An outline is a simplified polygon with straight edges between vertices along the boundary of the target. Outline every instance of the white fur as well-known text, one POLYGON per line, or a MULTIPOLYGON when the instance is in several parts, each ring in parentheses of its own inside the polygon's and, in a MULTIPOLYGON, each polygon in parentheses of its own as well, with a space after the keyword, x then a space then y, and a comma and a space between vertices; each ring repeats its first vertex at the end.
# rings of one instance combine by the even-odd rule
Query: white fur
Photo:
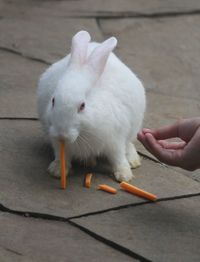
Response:
POLYGON ((66 142, 66 147, 69 165, 72 158, 83 160, 92 159, 98 156, 102 155, 106 156, 112 165, 115 176, 118 181, 129 181, 133 176, 130 167, 136 167, 140 165, 139 157, 133 144, 132 143, 136 137, 137 133, 141 127, 145 110, 145 92, 142 84, 135 74, 111 52, 115 47, 117 43, 116 39, 112 37, 100 44, 95 42, 90 43, 90 37, 87 32, 82 31, 73 36, 72 43, 71 54, 49 67, 41 77, 39 82, 38 93, 38 110, 40 119, 46 131, 51 139, 55 154, 55 159, 54 163, 50 165, 49 170, 55 175, 59 175, 59 147, 58 140, 63 138, 66 142), (85 102, 85 109, 80 112, 77 111, 82 102, 85 102), (55 102, 54 108, 52 105, 52 99, 54 96, 55 102))

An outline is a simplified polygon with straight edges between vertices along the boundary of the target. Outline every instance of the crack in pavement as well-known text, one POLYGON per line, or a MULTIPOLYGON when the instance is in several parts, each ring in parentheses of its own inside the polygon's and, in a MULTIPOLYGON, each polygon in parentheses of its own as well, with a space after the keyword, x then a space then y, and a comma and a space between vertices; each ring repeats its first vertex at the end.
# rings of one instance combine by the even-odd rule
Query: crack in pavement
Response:
POLYGON ((97 17, 96 16, 95 20, 98 28, 100 32, 104 38, 106 37, 105 33, 101 25, 100 19, 97 17))
POLYGON ((154 202, 147 200, 149 201, 147 201, 136 203, 124 205, 119 206, 103 210, 101 210, 93 212, 89 212, 81 215, 70 217, 68 218, 69 220, 76 219, 84 217, 93 216, 91 215, 96 215, 109 212, 112 211, 116 211, 132 207, 135 207, 144 205, 148 204, 152 204, 152 205, 157 203, 158 202, 163 202, 176 200, 188 198, 200 196, 200 192, 198 193, 196 193, 184 195, 170 197, 160 198, 158 199, 154 202))
POLYGON ((190 9, 192 10, 182 11, 167 11, 159 12, 145 13, 130 11, 118 11, 114 12, 110 11, 100 11, 88 13, 90 12, 88 12, 84 15, 79 14, 75 14, 64 16, 61 17, 70 18, 82 18, 89 19, 87 18, 107 19, 112 19, 131 18, 138 18, 136 19, 143 18, 153 19, 156 18, 165 18, 169 17, 169 18, 173 17, 184 16, 195 15, 199 15, 200 13, 200 9, 190 9))
POLYGON ((19 252, 9 248, 2 246, 0 246, 0 247, 9 252, 14 253, 14 254, 19 256, 23 256, 23 254, 19 252))
MULTIPOLYGON (((131 11, 118 12, 106 11, 101 11, 87 15, 68 15, 63 17, 68 18, 94 18, 96 21, 97 26, 103 36, 105 36, 105 32, 102 28, 100 20, 103 19, 112 19, 133 18, 138 18, 136 19, 143 18, 152 19, 156 18, 175 17, 183 16, 196 15, 200 15, 200 9, 191 9, 193 10, 183 11, 172 11, 160 12, 146 13, 142 13, 131 11)), ((50 65, 53 64, 41 58, 39 58, 23 54, 21 51, 9 47, 1 46, 0 45, 0 50, 3 51, 9 52, 20 56, 29 60, 42 63, 46 65, 50 65)))
POLYGON ((37 62, 42 63, 46 65, 50 65, 52 64, 47 61, 43 59, 34 57, 27 55, 26 55, 21 52, 11 48, 0 46, 0 50, 3 51, 8 52, 13 54, 18 55, 26 59, 37 62))
MULTIPOLYGON (((107 245, 116 250, 124 254, 129 256, 142 262, 150 262, 152 261, 148 259, 137 253, 132 251, 124 246, 120 245, 115 242, 103 237, 103 236, 99 235, 88 229, 72 221, 74 219, 94 215, 105 213, 110 211, 119 210, 126 208, 139 206, 147 204, 156 204, 150 201, 145 201, 145 202, 126 205, 120 206, 117 207, 104 210, 93 212, 88 213, 77 216, 70 217, 66 218, 47 214, 34 212, 28 212, 22 211, 12 210, 0 204, 0 211, 25 217, 30 218, 28 217, 34 218, 54 221, 59 222, 64 222, 69 224, 77 228, 90 236, 106 245, 107 245)), ((158 199, 156 202, 169 201, 180 199, 193 197, 200 196, 200 192, 198 193, 185 195, 163 198, 158 199)))
POLYGON ((88 229, 72 221, 68 221, 70 222, 68 223, 78 228, 85 233, 89 235, 95 239, 115 249, 116 250, 142 262, 151 262, 151 260, 150 260, 135 252, 134 252, 127 248, 121 245, 117 244, 117 243, 99 235, 88 229))
POLYGON ((52 215, 44 213, 35 212, 27 211, 21 211, 10 209, 6 207, 2 204, 0 204, 0 211, 3 212, 9 213, 25 217, 39 218, 47 220, 50 220, 63 222, 67 222, 73 219, 76 219, 89 216, 96 215, 109 212, 111 211, 115 211, 131 207, 142 206, 142 205, 151 204, 153 205, 160 202, 163 202, 176 200, 189 198, 196 197, 200 196, 200 192, 197 193, 187 194, 176 196, 160 198, 158 199, 154 202, 150 201, 146 201, 137 203, 123 205, 106 209, 101 210, 82 214, 65 218, 66 217, 52 215))
POLYGON ((35 121, 39 121, 39 118, 35 117, 1 117, 0 115, 0 120, 26 120, 35 121))
MULTIPOLYGON (((105 213, 110 211, 119 210, 126 208, 139 206, 149 204, 155 204, 154 202, 148 201, 144 201, 146 202, 134 203, 136 204, 131 204, 120 206, 113 208, 88 213, 77 216, 70 217, 66 218, 42 213, 32 212, 19 211, 10 209, 0 204, 0 211, 21 216, 28 218, 30 217, 33 218, 48 220, 59 222, 64 222, 69 224, 77 228, 90 236, 106 245, 107 245, 116 250, 124 254, 129 256, 142 262, 148 262, 152 261, 148 259, 137 253, 132 251, 124 246, 120 245, 115 242, 103 237, 103 236, 99 235, 88 229, 74 222, 73 219, 81 218, 83 217, 105 213)), ((198 193, 190 194, 170 197, 162 198, 158 199, 156 202, 170 201, 175 200, 194 197, 200 196, 200 192, 198 193)))
MULTIPOLYGON (((56 17, 57 19, 64 18, 71 18, 78 19, 76 18, 88 19, 92 18, 94 19, 98 18, 99 19, 111 19, 132 18, 138 18, 136 19, 142 18, 146 18, 150 19, 159 18, 183 16, 198 15, 200 14, 200 9, 198 8, 194 8, 196 9, 182 10, 183 11, 175 10, 162 11, 154 12, 150 12, 130 11, 101 11, 84 11, 86 12, 73 11, 64 15, 60 15, 59 17, 56 17)), ((2 16, 4 15, 0 16, 0 19, 4 19, 10 16, 2 16)), ((24 13, 22 18, 26 18, 26 14, 24 13)), ((52 18, 56 16, 53 15, 48 16, 52 18)), ((27 19, 31 17, 29 13, 27 19)), ((16 17, 19 19, 22 17, 16 17)))

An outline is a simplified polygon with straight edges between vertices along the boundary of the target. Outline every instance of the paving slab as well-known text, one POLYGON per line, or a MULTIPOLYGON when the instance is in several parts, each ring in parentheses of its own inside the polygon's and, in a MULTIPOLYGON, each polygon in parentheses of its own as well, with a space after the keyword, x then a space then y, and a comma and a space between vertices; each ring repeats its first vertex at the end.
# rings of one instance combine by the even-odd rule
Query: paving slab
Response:
POLYGON ((184 170, 180 168, 176 168, 176 172, 177 171, 195 180, 196 181, 200 182, 200 171, 199 169, 194 171, 190 171, 184 170))
POLYGON ((0 245, 4 252, 0 257, 2 257, 2 261, 49 261, 47 262, 56 261, 60 262, 63 261, 96 261, 132 261, 132 259, 112 248, 96 240, 67 223, 28 218, 13 215, 4 213, 0 213, 0 227, 1 231, 0 240, 0 245), (13 256, 17 260, 12 260, 13 256))
POLYGON ((177 261, 186 262, 190 261, 194 262, 198 262, 200 257, 200 223, 199 219, 200 213, 200 196, 189 198, 157 203, 139 206, 131 207, 122 210, 112 211, 102 214, 74 219, 73 222, 101 236, 129 249, 134 252, 146 258, 150 261, 161 261, 166 262, 177 261))
MULTIPOLYGON (((86 169, 75 162, 73 172, 68 179, 68 186, 66 190, 60 190, 60 181, 51 177, 46 170, 53 157, 52 151, 47 141, 44 137, 38 121, 16 121, 0 120, 0 163, 0 203, 11 209, 22 211, 45 213, 57 216, 70 217, 90 212, 94 212, 128 204, 144 202, 145 200, 129 194, 120 189, 116 195, 112 195, 96 189, 99 184, 107 184, 119 189, 119 185, 114 179, 107 165, 101 161, 96 169, 86 169), (83 186, 85 173, 93 171, 94 175, 92 182, 92 186, 89 190, 83 186)), ((155 194, 160 198, 200 192, 200 184, 171 169, 155 163, 147 159, 143 159, 141 167, 133 171, 136 178, 132 181, 135 185, 155 194)))
POLYGON ((189 12, 192 10, 200 9, 200 4, 198 0, 167 0, 163 1, 157 0, 147 0, 149 1, 141 0, 140 1, 134 0, 95 0, 95 5, 93 0, 89 0, 81 1, 83 0, 67 1, 55 1, 49 0, 41 1, 31 0, 27 1, 25 0, 21 0, 19 3, 14 0, 8 1, 4 0, 1 13, 5 16, 36 16, 38 17, 47 15, 60 17, 65 16, 107 16, 114 16, 118 15, 125 16, 129 15, 133 13, 133 15, 144 14, 160 13, 179 12, 189 12))
MULTIPOLYGON (((13 262, 11 261, 20 262, 27 262, 27 257, 22 256, 21 253, 19 253, 10 249, 6 247, 0 247, 0 261, 5 262, 13 262)), ((33 259, 32 260, 29 256, 28 261, 32 262, 36 262, 37 261, 33 259)))
MULTIPOLYGON (((100 26, 105 36, 105 37, 112 34, 118 38, 118 47, 117 52, 123 61, 129 65, 143 81, 146 88, 158 93, 171 96, 165 100, 170 101, 170 97, 176 97, 195 100, 199 102, 200 92, 199 84, 200 80, 199 70, 200 66, 200 59, 199 55, 200 51, 200 26, 200 16, 186 16, 182 17, 151 19, 100 19, 100 26)), ((192 100, 188 105, 187 109, 192 105, 192 100)))
POLYGON ((3 51, 0 51, 0 68, 1 66, 0 77, 1 80, 0 85, 0 117, 37 117, 36 93, 38 80, 40 75, 41 75, 47 66, 41 63, 31 61, 18 55, 3 51))
POLYGON ((80 30, 86 30, 90 32, 92 37, 95 41, 100 41, 102 36, 100 32, 95 19, 82 19, 78 18, 76 19, 64 18, 56 19, 58 18, 41 17, 25 19, 26 18, 15 18, 12 17, 0 19, 0 32, 1 36, 0 41, 0 47, 7 48, 21 53, 25 56, 29 56, 34 58, 43 60, 48 63, 52 63, 58 60, 63 57, 70 52, 71 43, 71 39, 74 34, 80 30))
POLYGON ((144 127, 149 128, 157 128, 165 125, 169 125, 176 122, 178 120, 182 118, 189 118, 194 117, 199 115, 200 109, 200 101, 199 101, 195 99, 186 98, 177 96, 165 95, 152 91, 149 90, 147 93, 147 107, 145 117, 143 124, 144 127))

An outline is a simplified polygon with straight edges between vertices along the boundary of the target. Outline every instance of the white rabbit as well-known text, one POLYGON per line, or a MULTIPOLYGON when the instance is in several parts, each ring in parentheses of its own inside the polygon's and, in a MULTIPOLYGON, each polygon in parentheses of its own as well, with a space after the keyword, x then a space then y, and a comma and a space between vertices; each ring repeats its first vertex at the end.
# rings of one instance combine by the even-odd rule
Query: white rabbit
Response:
POLYGON ((49 166, 49 171, 56 176, 60 175, 59 166, 59 139, 65 140, 67 154, 68 168, 73 158, 83 160, 94 159, 98 156, 102 155, 107 157, 112 166, 115 177, 118 181, 130 181, 133 177, 131 167, 135 168, 140 165, 140 160, 133 143, 137 133, 141 127, 145 110, 145 92, 142 84, 135 74, 112 53, 117 44, 116 38, 112 37, 101 43, 90 42, 90 36, 88 32, 84 31, 80 31, 72 39, 71 53, 48 68, 44 74, 40 78, 38 90, 38 110, 40 119, 51 140, 54 149, 55 159, 49 166))

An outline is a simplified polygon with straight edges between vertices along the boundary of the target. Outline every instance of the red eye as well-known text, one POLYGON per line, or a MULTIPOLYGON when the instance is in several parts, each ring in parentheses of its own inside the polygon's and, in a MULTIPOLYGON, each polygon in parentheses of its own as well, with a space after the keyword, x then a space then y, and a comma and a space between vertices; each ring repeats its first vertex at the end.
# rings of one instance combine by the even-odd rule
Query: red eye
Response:
POLYGON ((85 107, 85 103, 83 102, 80 106, 78 111, 81 112, 79 111, 83 111, 85 107))
POLYGON ((55 102, 55 98, 53 98, 52 101, 52 107, 54 107, 55 102))

